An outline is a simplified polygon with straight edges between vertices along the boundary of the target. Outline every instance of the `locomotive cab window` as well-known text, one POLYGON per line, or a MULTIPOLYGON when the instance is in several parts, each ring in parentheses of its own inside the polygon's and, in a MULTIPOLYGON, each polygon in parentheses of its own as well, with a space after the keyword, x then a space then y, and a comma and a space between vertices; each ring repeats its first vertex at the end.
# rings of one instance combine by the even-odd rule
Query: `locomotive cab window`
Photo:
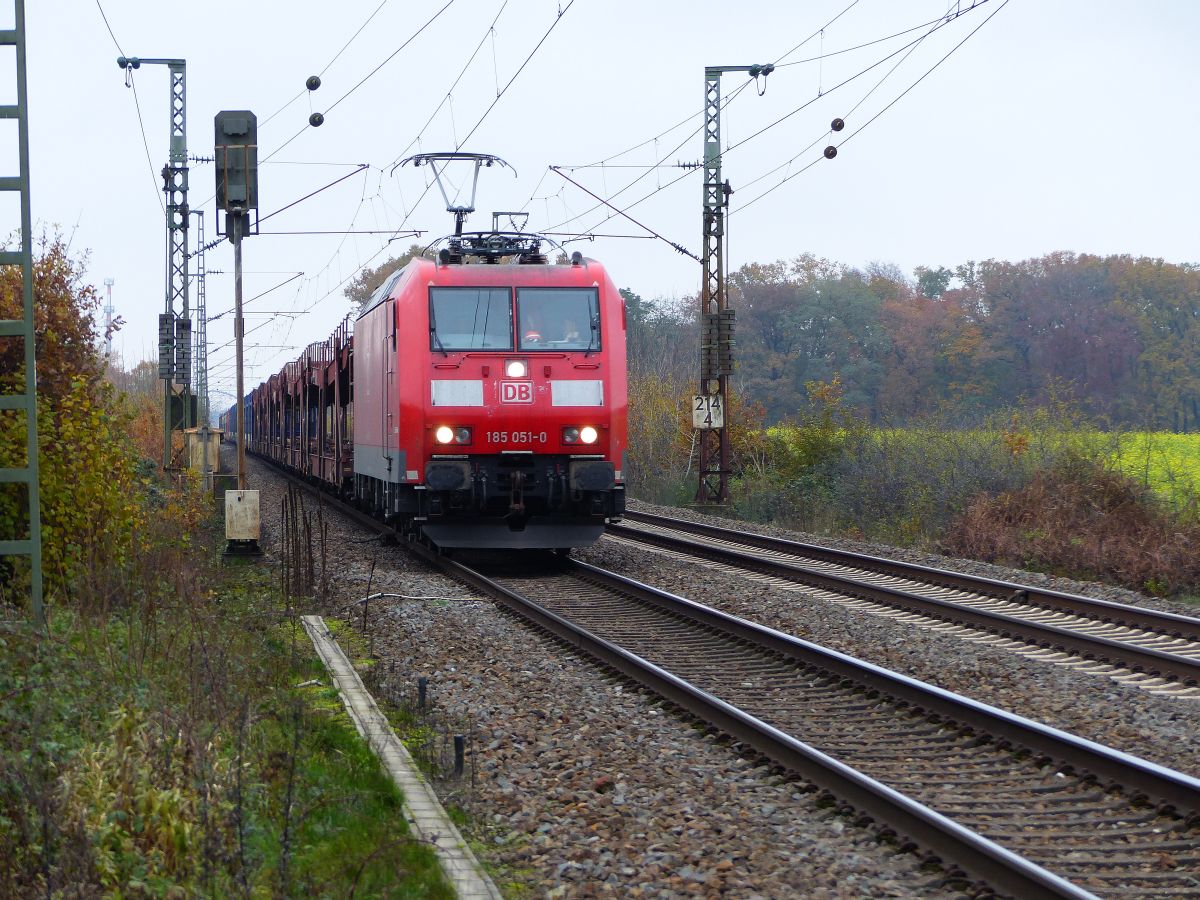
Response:
POLYGON ((546 350, 593 351, 600 349, 600 324, 598 290, 594 288, 518 288, 517 295, 519 349, 526 351, 546 350))
POLYGON ((430 349, 436 351, 492 349, 512 350, 512 327, 509 289, 499 288, 447 288, 431 287, 430 292, 430 349))

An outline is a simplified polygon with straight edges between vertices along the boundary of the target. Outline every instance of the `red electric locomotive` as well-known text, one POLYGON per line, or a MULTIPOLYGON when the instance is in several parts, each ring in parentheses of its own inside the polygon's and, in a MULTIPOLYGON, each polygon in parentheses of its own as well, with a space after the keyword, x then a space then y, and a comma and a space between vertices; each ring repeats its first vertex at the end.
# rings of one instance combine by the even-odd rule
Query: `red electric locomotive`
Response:
POLYGON ((552 265, 542 252, 543 237, 521 233, 457 233, 434 258, 417 258, 390 276, 364 305, 351 333, 348 321, 247 397, 247 450, 326 486, 407 533, 446 548, 569 548, 590 545, 623 510, 627 393, 624 302, 601 265, 578 254, 552 265))
POLYGON ((590 545, 624 510, 627 393, 624 302, 603 267, 577 253, 551 264, 541 249, 548 239, 518 231, 462 233, 463 220, 474 210, 474 190, 481 168, 508 165, 491 154, 457 153, 421 154, 404 161, 431 165, 457 227, 433 258, 416 258, 386 279, 362 308, 352 332, 347 321, 325 342, 315 344, 247 397, 247 449, 326 486, 411 535, 446 548, 569 548, 590 545), (450 202, 437 165, 465 163, 475 166, 470 201, 464 206, 450 202))
POLYGON ((353 494, 363 506, 445 547, 569 548, 589 545, 602 534, 605 522, 623 513, 627 397, 624 306, 603 266, 576 253, 567 264, 548 264, 537 235, 494 232, 454 236, 434 259, 417 258, 386 280, 364 306, 355 326, 353 385, 353 494))

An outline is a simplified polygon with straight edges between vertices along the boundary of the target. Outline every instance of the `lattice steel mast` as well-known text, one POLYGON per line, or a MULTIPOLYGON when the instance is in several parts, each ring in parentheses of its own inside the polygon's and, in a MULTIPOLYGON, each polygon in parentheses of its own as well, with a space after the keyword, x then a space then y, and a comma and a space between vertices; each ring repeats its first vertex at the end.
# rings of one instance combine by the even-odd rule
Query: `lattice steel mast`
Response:
POLYGON ((725 288, 725 215, 731 190, 721 175, 720 118, 721 107, 720 86, 721 75, 726 72, 746 72, 755 77, 769 75, 774 65, 714 66, 705 68, 705 104, 704 149, 702 284, 700 313, 701 339, 699 400, 705 408, 705 419, 695 419, 699 454, 698 483, 695 502, 700 504, 725 503, 729 498, 728 478, 731 473, 728 397, 728 379, 733 370, 733 336, 735 311, 728 306, 725 288))
POLYGON ((0 394, 0 410, 24 411, 26 426, 26 461, 24 466, 0 469, 0 484, 10 483, 25 484, 27 488, 28 516, 27 538, 0 536, 0 556, 28 556, 30 560, 30 599, 32 616, 39 627, 45 624, 43 600, 36 391, 35 334, 29 156, 27 72, 26 67, 26 33, 24 0, 15 0, 15 27, 11 30, 0 30, 0 46, 15 46, 16 104, 0 106, 0 119, 16 119, 18 124, 19 175, 0 177, 0 192, 20 192, 20 250, 0 250, 0 265, 19 265, 22 269, 23 317, 15 320, 0 320, 0 338, 16 337, 24 340, 24 392, 17 394, 0 394))
POLYGON ((201 427, 207 427, 210 423, 208 380, 206 323, 207 319, 206 300, 206 269, 205 256, 206 248, 203 210, 195 210, 190 213, 197 217, 197 251, 193 254, 196 259, 196 326, 194 330, 194 344, 193 361, 195 373, 195 392, 198 407, 197 422, 201 427))
POLYGON ((171 433, 174 427, 184 428, 192 424, 190 394, 191 374, 191 324, 188 301, 187 249, 189 224, 186 125, 186 61, 182 59, 119 57, 117 63, 123 69, 135 69, 148 64, 168 66, 170 76, 170 145, 168 162, 162 171, 166 216, 166 276, 165 309, 159 320, 159 377, 164 380, 164 468, 169 468, 171 460, 171 433), (174 384, 177 380, 182 386, 179 416, 173 413, 174 384), (181 313, 176 314, 176 300, 181 313))

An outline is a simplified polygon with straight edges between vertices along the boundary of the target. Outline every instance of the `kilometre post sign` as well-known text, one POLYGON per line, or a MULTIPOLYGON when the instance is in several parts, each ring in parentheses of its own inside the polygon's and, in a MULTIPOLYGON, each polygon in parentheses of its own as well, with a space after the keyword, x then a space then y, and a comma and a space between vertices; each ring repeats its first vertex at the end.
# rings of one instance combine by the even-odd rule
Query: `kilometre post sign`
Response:
POLYGON ((693 428, 698 429, 719 429, 724 427, 723 395, 717 394, 711 395, 695 395, 692 399, 692 410, 693 428))

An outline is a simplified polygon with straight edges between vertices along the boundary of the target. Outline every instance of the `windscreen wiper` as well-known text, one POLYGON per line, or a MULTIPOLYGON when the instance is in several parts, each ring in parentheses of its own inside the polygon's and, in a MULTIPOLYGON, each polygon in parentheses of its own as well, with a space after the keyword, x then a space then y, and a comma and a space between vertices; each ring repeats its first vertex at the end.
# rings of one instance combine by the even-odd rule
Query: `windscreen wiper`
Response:
POLYGON ((435 313, 431 305, 430 314, 430 334, 438 350, 442 353, 444 357, 448 357, 448 353, 444 347, 437 333, 435 313))
POLYGON ((599 317, 597 313, 596 315, 590 317, 590 333, 589 344, 585 353, 585 358, 589 356, 593 352, 598 351, 597 341, 599 329, 599 317))

